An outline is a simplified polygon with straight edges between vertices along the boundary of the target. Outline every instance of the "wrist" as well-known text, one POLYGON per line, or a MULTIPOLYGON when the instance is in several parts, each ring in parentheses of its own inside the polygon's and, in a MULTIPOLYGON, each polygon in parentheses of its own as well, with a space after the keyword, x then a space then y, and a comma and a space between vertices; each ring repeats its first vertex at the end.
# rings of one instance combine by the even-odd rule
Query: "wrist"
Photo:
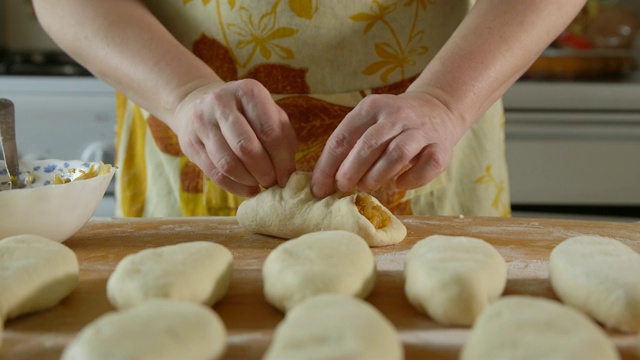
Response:
POLYGON ((194 101, 202 93, 213 86, 220 86, 224 84, 222 80, 214 74, 211 76, 205 77, 186 82, 177 87, 167 95, 167 100, 163 106, 163 119, 172 130, 176 131, 176 125, 180 118, 178 114, 185 105, 194 101))
POLYGON ((434 88, 425 88, 413 89, 410 87, 402 96, 410 97, 416 101, 419 106, 425 109, 425 111, 447 121, 459 139, 476 120, 471 116, 468 116, 462 109, 462 107, 458 106, 451 100, 447 96, 444 92, 434 88))

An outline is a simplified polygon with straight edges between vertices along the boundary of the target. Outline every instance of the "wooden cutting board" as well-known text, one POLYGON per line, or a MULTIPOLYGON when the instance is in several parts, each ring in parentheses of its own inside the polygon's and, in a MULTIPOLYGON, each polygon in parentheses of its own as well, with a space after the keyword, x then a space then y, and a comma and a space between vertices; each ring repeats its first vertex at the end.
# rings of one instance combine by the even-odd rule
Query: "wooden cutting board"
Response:
MULTIPOLYGON (((5 324, 0 359, 58 359, 64 347, 82 327, 106 312, 113 310, 106 297, 106 283, 109 275, 124 256, 146 248, 198 240, 218 242, 230 249, 234 256, 232 281, 227 296, 214 307, 225 323, 228 330, 228 346, 225 359, 260 359, 269 344, 274 327, 283 319, 283 315, 265 301, 262 291, 261 266, 269 251, 280 244, 282 240, 243 232, 234 217, 210 218, 179 218, 145 219, 102 218, 90 220, 75 236, 63 243, 76 252, 80 263, 81 281, 78 288, 55 308, 10 320, 5 324)), ((483 239, 495 246, 508 262, 508 281, 505 294, 525 294, 556 299, 548 280, 548 257, 554 246, 568 237, 591 234, 616 238, 640 252, 640 224, 624 223, 515 218, 445 217, 411 217, 400 217, 408 230, 408 237, 398 245, 372 249, 377 260, 378 277, 374 291, 367 299, 387 316, 397 327, 404 345, 407 359, 456 359, 470 329, 441 326, 415 311, 404 297, 403 263, 406 253, 416 241, 433 234, 469 236, 483 239)), ((609 333, 624 359, 636 359, 637 335, 609 333)))

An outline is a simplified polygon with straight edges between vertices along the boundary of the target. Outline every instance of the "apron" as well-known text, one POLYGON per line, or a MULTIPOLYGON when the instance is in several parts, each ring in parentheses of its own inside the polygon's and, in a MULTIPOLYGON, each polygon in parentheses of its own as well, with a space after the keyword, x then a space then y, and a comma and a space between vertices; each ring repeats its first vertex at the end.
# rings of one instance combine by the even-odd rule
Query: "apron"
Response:
MULTIPOLYGON (((288 115, 299 141, 296 163, 298 170, 312 171, 326 140, 348 112, 367 95, 380 93, 399 94, 405 91, 451 35, 471 6, 467 0, 149 0, 145 3, 171 33, 187 48, 206 63, 225 81, 252 78, 261 82, 271 93, 275 101, 288 115)), ((182 153, 176 135, 159 119, 117 93, 116 164, 119 169, 116 176, 116 215, 130 217, 179 216, 234 216, 237 208, 244 198, 229 194, 206 177, 203 172, 182 153)), ((467 132, 456 146, 450 167, 431 183, 421 188, 407 191, 396 191, 390 183, 372 194, 394 213, 400 215, 416 214, 484 216, 510 216, 510 208, 504 137, 504 113, 499 100, 467 132)))

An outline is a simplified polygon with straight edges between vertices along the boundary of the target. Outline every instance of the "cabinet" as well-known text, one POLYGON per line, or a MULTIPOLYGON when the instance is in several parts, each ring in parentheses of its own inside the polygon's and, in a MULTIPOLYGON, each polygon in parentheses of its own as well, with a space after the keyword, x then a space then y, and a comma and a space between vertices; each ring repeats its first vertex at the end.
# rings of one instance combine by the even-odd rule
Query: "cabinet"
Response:
POLYGON ((517 82, 505 95, 507 159, 509 167, 511 188, 511 197, 513 205, 570 205, 640 206, 640 82, 629 81, 617 83, 529 82, 517 82))

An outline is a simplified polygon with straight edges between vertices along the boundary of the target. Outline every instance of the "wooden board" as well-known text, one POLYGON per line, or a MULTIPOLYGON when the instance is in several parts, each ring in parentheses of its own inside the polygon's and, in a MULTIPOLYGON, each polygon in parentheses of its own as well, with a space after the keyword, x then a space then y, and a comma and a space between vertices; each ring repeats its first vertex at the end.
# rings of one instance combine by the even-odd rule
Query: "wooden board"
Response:
MULTIPOLYGON (((10 320, 5 324, 0 359, 57 359, 65 346, 81 328, 99 316, 113 309, 106 297, 106 281, 118 262, 125 256, 146 248, 197 240, 215 241, 229 248, 234 256, 232 281, 227 296, 214 307, 226 324, 229 335, 226 359, 260 359, 269 344, 274 327, 282 320, 283 315, 265 301, 262 291, 261 268, 266 255, 283 240, 243 232, 234 218, 210 218, 129 219, 105 218, 92 220, 75 235, 64 243, 76 252, 80 263, 81 279, 79 287, 55 308, 10 320)), ((374 291, 367 299, 385 314, 396 326, 403 341, 407 359, 422 358, 456 359, 470 329, 441 326, 415 311, 404 297, 403 263, 406 253, 416 241, 433 234, 470 236, 483 239, 493 244, 508 262, 509 279, 504 294, 526 294, 556 299, 548 281, 548 256, 555 245, 571 236, 591 234, 616 238, 640 252, 640 224, 624 223, 512 218, 401 217, 409 232, 406 240, 397 245, 374 249, 379 274, 374 291)), ((637 335, 610 333, 611 337, 625 359, 635 359, 637 335)))

